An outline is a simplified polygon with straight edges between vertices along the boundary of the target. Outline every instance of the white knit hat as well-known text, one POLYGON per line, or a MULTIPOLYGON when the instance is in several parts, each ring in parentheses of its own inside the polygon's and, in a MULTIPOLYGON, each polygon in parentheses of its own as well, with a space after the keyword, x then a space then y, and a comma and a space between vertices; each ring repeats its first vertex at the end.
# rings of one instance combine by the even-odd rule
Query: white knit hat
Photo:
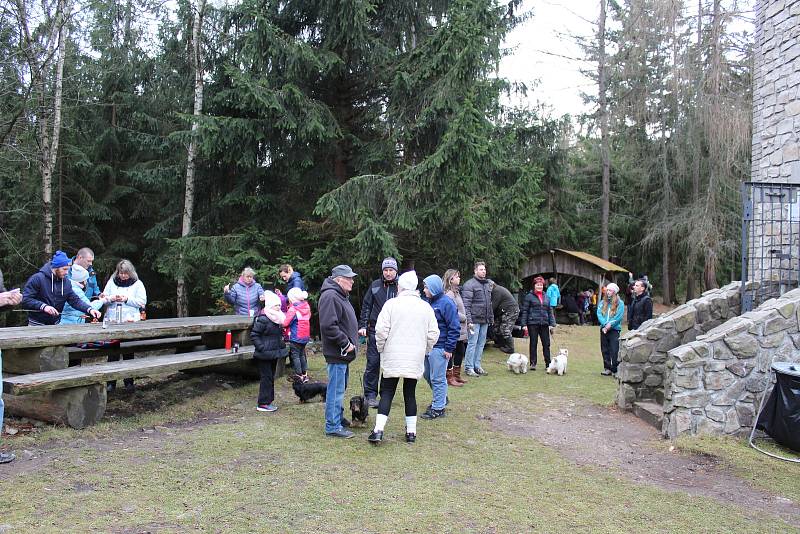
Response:
POLYGON ((400 276, 398 280, 398 287, 402 290, 409 291, 417 289, 419 281, 417 275, 415 271, 408 271, 400 276))
POLYGON ((265 291, 264 294, 265 299, 264 304, 265 302, 265 308, 271 308, 275 306, 280 306, 281 302, 280 298, 274 292, 270 291, 265 291))
POLYGON ((71 269, 70 280, 74 281, 79 283, 88 280, 89 274, 87 270, 83 267, 77 264, 74 264, 71 269))
POLYGON ((308 292, 304 291, 297 287, 292 287, 287 293, 287 298, 293 302, 305 300, 308 298, 308 292))
POLYGON ((606 287, 607 290, 611 290, 616 294, 618 294, 620 290, 619 286, 616 284, 612 282, 613 283, 609 283, 606 287))

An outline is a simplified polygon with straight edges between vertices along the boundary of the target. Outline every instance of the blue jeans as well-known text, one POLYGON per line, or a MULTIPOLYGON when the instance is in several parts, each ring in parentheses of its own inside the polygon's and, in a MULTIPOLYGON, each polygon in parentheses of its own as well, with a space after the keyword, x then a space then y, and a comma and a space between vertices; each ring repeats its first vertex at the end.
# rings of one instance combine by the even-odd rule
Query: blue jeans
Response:
POLYGON ((465 370, 481 368, 481 360, 488 330, 488 324, 474 324, 474 333, 469 334, 464 363, 465 370))
POLYGON ((436 410, 440 410, 444 408, 446 403, 447 391, 446 373, 448 360, 444 357, 444 348, 433 348, 430 353, 426 355, 424 363, 424 377, 431 387, 433 395, 432 404, 432 408, 436 410))
POLYGON ((349 364, 329 363, 327 365, 328 380, 327 391, 325 406, 325 433, 338 432, 343 429, 341 422, 343 411, 343 399, 349 376, 349 364))

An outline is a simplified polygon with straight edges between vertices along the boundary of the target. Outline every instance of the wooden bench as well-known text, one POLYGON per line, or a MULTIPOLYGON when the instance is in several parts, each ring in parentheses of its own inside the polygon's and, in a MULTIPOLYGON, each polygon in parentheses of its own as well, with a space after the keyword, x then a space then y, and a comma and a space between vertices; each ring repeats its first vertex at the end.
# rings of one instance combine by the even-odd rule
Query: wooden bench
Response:
POLYGON ((201 336, 188 336, 184 337, 178 337, 160 338, 145 340, 121 341, 118 346, 112 346, 92 348, 68 347, 67 351, 70 363, 109 355, 128 354, 136 354, 149 355, 159 352, 172 350, 176 352, 183 352, 190 351, 203 344, 201 336))

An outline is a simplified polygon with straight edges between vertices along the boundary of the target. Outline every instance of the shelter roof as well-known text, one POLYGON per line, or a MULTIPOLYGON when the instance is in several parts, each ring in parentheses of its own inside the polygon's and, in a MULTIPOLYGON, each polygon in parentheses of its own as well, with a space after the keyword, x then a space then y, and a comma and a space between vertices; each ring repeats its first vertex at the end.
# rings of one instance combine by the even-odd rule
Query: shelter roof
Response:
POLYGON ((585 252, 573 251, 558 249, 552 249, 539 252, 530 256, 522 266, 520 272, 520 278, 524 279, 537 274, 554 273, 561 275, 578 276, 601 284, 608 273, 627 273, 628 269, 585 252))
POLYGON ((606 272, 620 272, 625 273, 630 272, 625 268, 591 254, 584 252, 564 250, 565 249, 553 249, 555 250, 575 257, 590 263, 606 272))

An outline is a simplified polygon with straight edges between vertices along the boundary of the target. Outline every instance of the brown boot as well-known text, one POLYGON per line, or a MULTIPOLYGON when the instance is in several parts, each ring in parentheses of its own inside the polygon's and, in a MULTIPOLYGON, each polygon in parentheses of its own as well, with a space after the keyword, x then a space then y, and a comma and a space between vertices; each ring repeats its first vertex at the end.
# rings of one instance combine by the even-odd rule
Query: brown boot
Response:
POLYGON ((461 387, 461 384, 455 381, 453 369, 452 368, 446 370, 446 378, 448 386, 457 387, 461 387))
POLYGON ((454 366, 452 370, 453 372, 453 377, 454 381, 458 383, 458 386, 463 386, 467 381, 461 378, 461 366, 454 366))

